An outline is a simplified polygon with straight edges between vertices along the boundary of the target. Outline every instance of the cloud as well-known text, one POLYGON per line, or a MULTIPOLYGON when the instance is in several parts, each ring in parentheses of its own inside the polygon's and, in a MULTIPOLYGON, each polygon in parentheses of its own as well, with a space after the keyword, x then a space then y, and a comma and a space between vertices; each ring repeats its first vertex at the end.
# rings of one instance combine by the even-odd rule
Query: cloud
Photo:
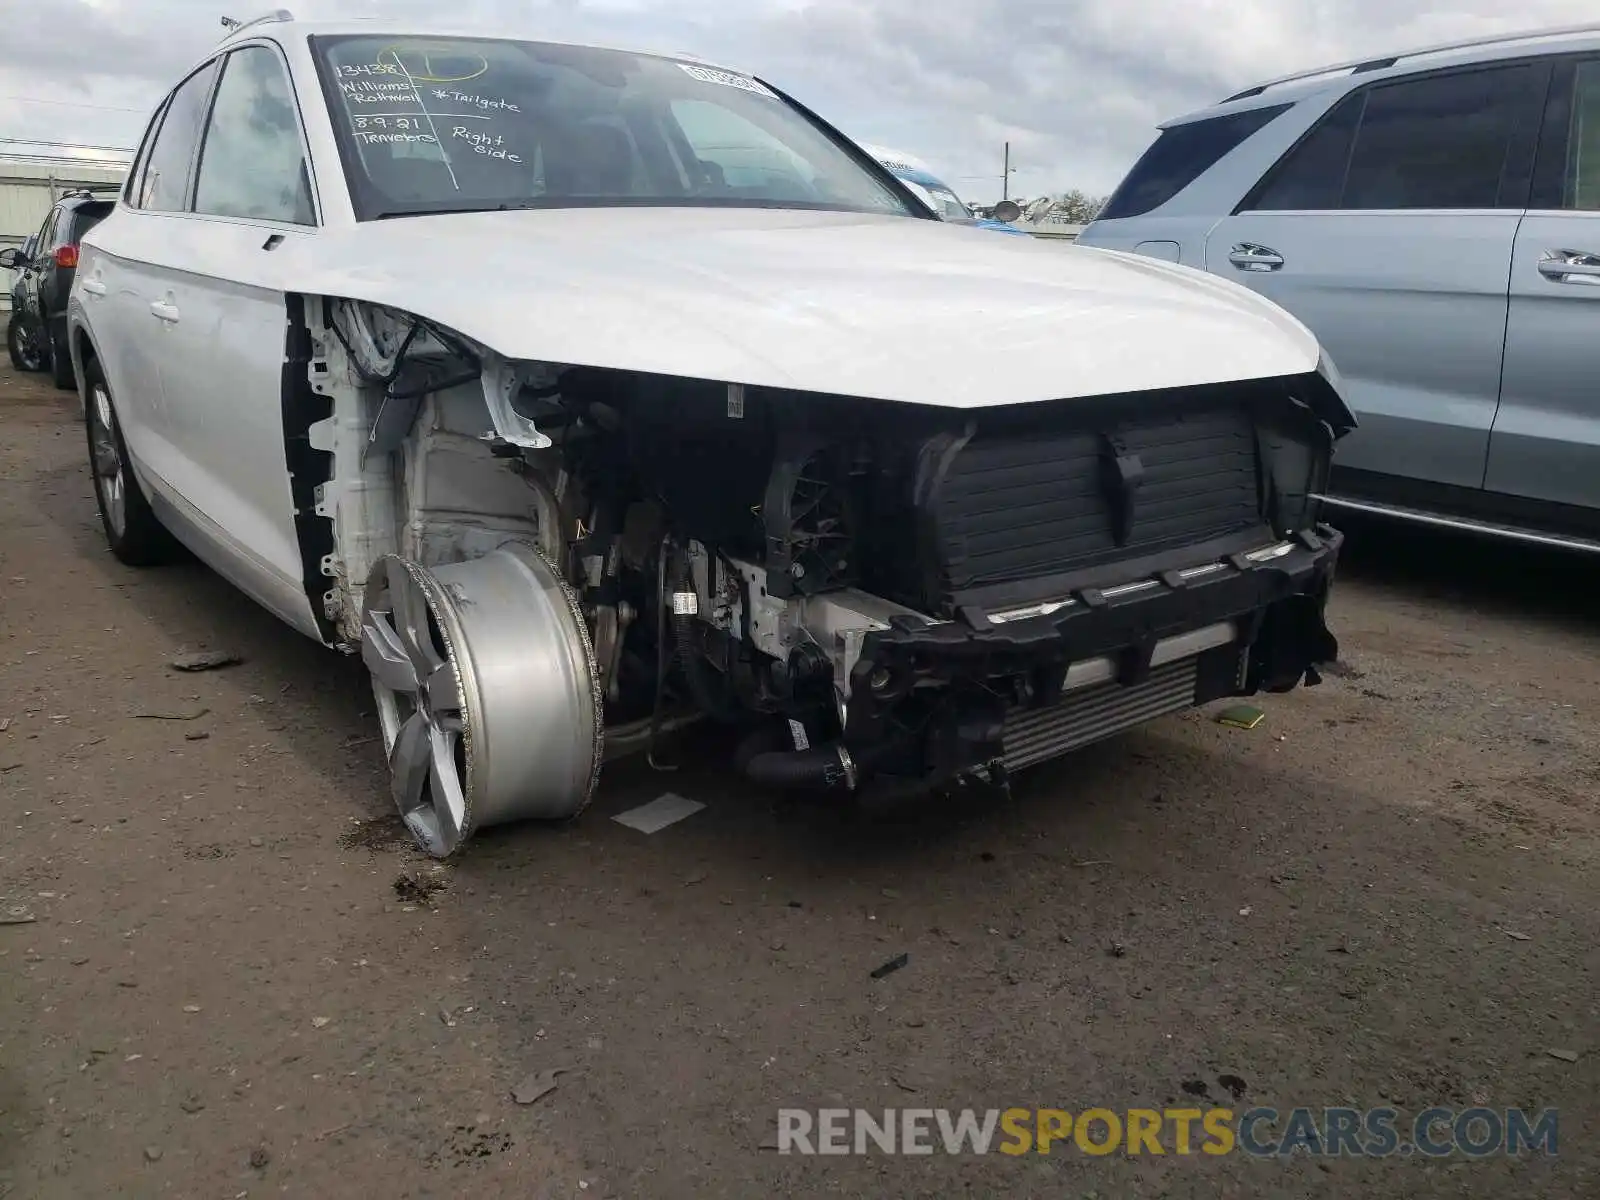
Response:
MULTIPOLYGON (((983 6, 932 0, 599 0, 456 0, 448 7, 452 25, 697 54, 759 73, 856 137, 916 154, 975 200, 998 198, 1003 142, 1011 141, 1014 195, 1078 187, 1101 192, 1113 186, 1154 134, 1154 125, 1266 77, 1323 63, 1461 36, 1593 19, 1590 0, 1527 0, 1514 11, 1501 0, 1173 0, 991 0, 983 6)), ((218 0, 0 0, 0 29, 6 29, 8 52, 0 77, 0 99, 0 135, 132 145, 163 90, 220 36, 218 0)), ((397 22, 438 20, 438 0, 280 0, 303 17, 358 16, 397 22)), ((258 0, 241 0, 235 15, 255 15, 258 0)))
POLYGON ((863 135, 919 153, 954 177, 988 173, 994 183, 967 183, 966 190, 981 194, 998 190, 1002 140, 1012 141, 1013 190, 1029 194, 1072 187, 1109 190, 1153 136, 1157 122, 1194 110, 1264 78, 1330 62, 1458 37, 1593 19, 1588 0, 1531 0, 1514 15, 1498 0, 1225 0, 1115 0, 997 0, 956 10, 922 0, 811 0, 769 22, 764 42, 798 92, 830 93, 835 117, 853 113, 863 135))

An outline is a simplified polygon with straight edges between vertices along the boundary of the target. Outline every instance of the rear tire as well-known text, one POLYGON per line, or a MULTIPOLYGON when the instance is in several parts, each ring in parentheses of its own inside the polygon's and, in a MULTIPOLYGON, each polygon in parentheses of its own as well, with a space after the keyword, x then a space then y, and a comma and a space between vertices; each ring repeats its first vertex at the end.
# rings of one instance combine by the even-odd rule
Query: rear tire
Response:
POLYGON ((107 541, 114 556, 128 566, 154 566, 171 559, 173 540, 152 511, 130 467, 126 447, 105 378, 97 360, 89 359, 85 364, 86 399, 85 416, 88 452, 97 503, 107 541))
POLYGON ((69 348, 53 336, 50 340, 50 360, 52 379, 57 388, 63 390, 76 390, 76 380, 69 348))
POLYGON ((23 326, 21 314, 13 312, 8 323, 7 336, 8 350, 12 367, 19 372, 36 372, 42 370, 44 366, 43 358, 33 340, 23 326))

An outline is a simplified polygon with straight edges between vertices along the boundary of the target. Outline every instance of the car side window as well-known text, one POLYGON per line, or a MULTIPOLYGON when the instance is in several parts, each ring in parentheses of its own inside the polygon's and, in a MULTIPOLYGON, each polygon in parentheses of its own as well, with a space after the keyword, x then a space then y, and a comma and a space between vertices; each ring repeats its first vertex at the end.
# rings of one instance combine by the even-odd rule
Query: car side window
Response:
POLYGON ((56 217, 57 211, 53 205, 46 215, 39 229, 35 235, 35 245, 38 253, 47 253, 53 248, 51 238, 52 231, 56 217))
POLYGON ((1283 211, 1318 209, 1488 209, 1524 206, 1529 164, 1513 161, 1518 130, 1533 127, 1545 67, 1532 61, 1377 84, 1345 97, 1273 169, 1239 209, 1283 211))
POLYGON ((107 202, 91 201, 76 206, 71 213, 64 227, 63 241, 75 244, 81 243, 83 237, 113 211, 113 205, 107 202))
POLYGON ((1269 173, 1250 198, 1240 207, 1244 210, 1291 211, 1338 209, 1343 192, 1354 138, 1368 94, 1363 91, 1346 96, 1269 173))
POLYGON ((302 135, 295 101, 284 66, 274 51, 264 46, 249 46, 228 54, 202 147, 193 209, 198 213, 312 225, 315 221, 302 135))
POLYGON ((136 208, 142 191, 142 181, 152 147, 158 132, 163 123, 169 100, 164 99, 153 115, 142 139, 122 192, 124 203, 136 208))
POLYGON ((1600 61, 1591 60, 1576 64, 1562 208, 1571 210, 1600 211, 1600 61))
POLYGON ((150 151, 140 183, 136 207, 157 211, 185 211, 188 206, 189 181, 196 143, 205 114, 216 69, 213 61, 189 77, 173 94, 150 151))
POLYGON ((1374 88, 1368 98, 1356 137, 1343 197, 1343 207, 1359 209, 1485 209, 1498 207, 1501 180, 1512 138, 1525 111, 1537 69, 1532 63, 1462 72, 1374 88))
POLYGON ((1244 141, 1288 109, 1291 105, 1274 105, 1185 123, 1164 130, 1134 165, 1097 216, 1101 221, 1143 215, 1167 202, 1244 141))

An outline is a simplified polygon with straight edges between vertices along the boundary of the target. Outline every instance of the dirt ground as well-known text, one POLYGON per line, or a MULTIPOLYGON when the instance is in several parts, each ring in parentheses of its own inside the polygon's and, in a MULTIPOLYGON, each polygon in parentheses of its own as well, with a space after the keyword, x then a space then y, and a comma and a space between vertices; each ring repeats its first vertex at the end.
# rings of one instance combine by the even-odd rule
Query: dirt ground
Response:
POLYGON ((1322 687, 1265 699, 1266 722, 1245 733, 1198 713, 1168 719, 1020 779, 1012 797, 930 803, 862 818, 777 803, 718 771, 716 742, 692 741, 672 776, 635 764, 610 771, 594 807, 570 827, 495 830, 446 868, 413 853, 392 815, 362 670, 288 631, 197 564, 136 573, 113 562, 97 528, 76 401, 32 377, 0 374, 0 912, 23 907, 31 923, 0 925, 0 1197, 253 1197, 1258 1196, 1600 1196, 1600 918, 1595 901, 1600 871, 1600 570, 1579 561, 1374 528, 1356 530, 1332 613, 1347 661, 1322 687), (1336 1160, 1091 1156, 801 1158, 769 1149, 779 1106, 1134 1108, 1225 1099, 1219 1074, 1244 1087, 1234 1106, 1559 1107, 1558 1158, 1336 1160), (608 818, 668 789, 708 804, 700 814, 649 837, 608 818), (234 651, 243 662, 215 673, 178 674, 169 660, 197 647, 234 651), (520 1107, 509 1092, 527 1074, 564 1067, 552 1095, 520 1107), (870 970, 903 953, 908 965, 878 981, 870 970))

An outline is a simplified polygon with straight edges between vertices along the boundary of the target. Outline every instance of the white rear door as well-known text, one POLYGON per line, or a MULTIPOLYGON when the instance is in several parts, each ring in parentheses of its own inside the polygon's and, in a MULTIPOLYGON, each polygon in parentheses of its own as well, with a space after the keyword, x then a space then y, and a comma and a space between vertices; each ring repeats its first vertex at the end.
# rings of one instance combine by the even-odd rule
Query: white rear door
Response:
POLYGON ((185 212, 193 161, 215 78, 215 62, 205 65, 180 84, 152 125, 154 136, 141 151, 125 203, 92 233, 92 252, 81 265, 79 285, 86 320, 110 388, 126 442, 148 491, 169 492, 180 469, 167 420, 161 378, 161 362, 173 347, 171 323, 162 319, 164 300, 173 280, 173 257, 186 238, 190 222, 185 212))

